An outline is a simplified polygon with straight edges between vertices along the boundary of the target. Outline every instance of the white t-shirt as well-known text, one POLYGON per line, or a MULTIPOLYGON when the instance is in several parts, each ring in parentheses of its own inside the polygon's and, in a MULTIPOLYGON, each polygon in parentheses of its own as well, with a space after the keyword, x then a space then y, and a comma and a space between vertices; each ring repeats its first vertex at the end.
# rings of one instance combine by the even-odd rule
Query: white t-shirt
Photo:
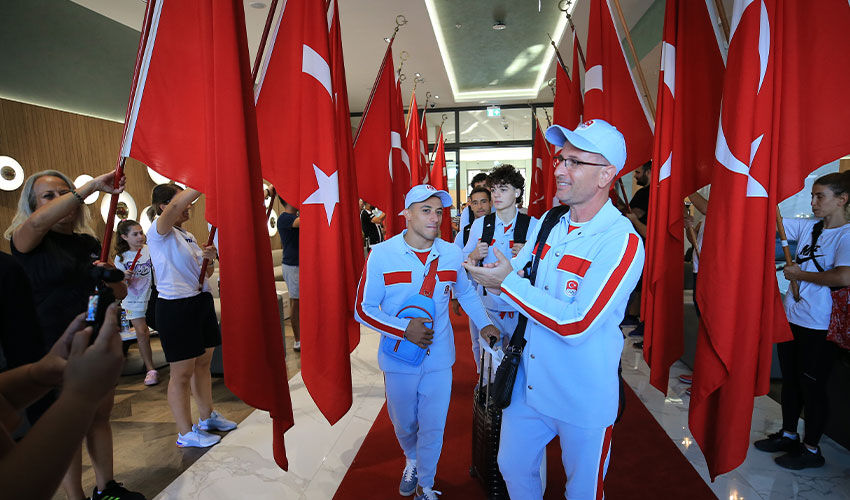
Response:
MULTIPOLYGON (((817 241, 817 245, 813 252, 811 246, 812 230, 818 219, 805 219, 787 218, 783 220, 787 238, 798 242, 796 257, 802 257, 801 270, 809 272, 819 272, 812 260, 812 254, 822 268, 827 271, 839 266, 850 266, 850 224, 823 230, 817 241)), ((829 326, 832 303, 829 287, 805 281, 798 281, 801 301, 796 302, 790 292, 784 297, 784 305, 789 322, 811 329, 827 330, 829 326)))
MULTIPOLYGON (((160 235, 157 229, 159 218, 153 221, 150 230, 146 235, 151 258, 156 275, 156 284, 159 297, 170 300, 191 297, 201 293, 198 289, 198 280, 203 260, 203 253, 194 236, 190 232, 174 227, 164 235, 160 235)), ((205 279, 203 290, 209 292, 209 280, 205 279)))
POLYGON ((131 250, 126 251, 122 254, 123 262, 117 255, 113 261, 117 269, 124 271, 129 270, 135 260, 136 260, 132 276, 127 282, 127 295, 121 304, 122 308, 129 311, 146 311, 153 281, 153 266, 149 250, 147 246, 143 246, 138 260, 135 259, 137 251, 131 250))

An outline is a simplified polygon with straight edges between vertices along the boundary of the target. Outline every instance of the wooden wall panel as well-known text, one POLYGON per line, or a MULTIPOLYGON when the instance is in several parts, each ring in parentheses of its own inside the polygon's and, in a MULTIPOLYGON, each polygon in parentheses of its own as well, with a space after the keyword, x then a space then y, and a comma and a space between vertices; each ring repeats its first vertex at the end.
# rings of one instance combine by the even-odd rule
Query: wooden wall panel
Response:
MULTIPOLYGON (((0 99, 0 155, 12 156, 21 164, 26 176, 45 169, 59 170, 73 179, 82 174, 95 176, 114 169, 124 124, 8 100, 0 99)), ((133 159, 128 159, 124 168, 127 178, 126 191, 133 197, 139 211, 150 205, 150 193, 155 184, 150 178, 144 165, 133 159)), ((5 230, 12 221, 22 189, 12 192, 0 191, 0 229, 5 230)), ((207 226, 204 220, 204 199, 202 196, 191 211, 191 218, 184 226, 201 241, 206 241, 208 235, 207 226)), ((96 203, 88 206, 92 213, 94 230, 100 239, 103 235, 105 227, 100 211, 105 196, 101 193, 96 203)), ((10 251, 8 239, 0 238, 0 249, 6 252, 10 251)), ((280 248, 279 236, 271 239, 272 248, 280 248)), ((277 201, 275 208, 279 213, 282 207, 277 201)))

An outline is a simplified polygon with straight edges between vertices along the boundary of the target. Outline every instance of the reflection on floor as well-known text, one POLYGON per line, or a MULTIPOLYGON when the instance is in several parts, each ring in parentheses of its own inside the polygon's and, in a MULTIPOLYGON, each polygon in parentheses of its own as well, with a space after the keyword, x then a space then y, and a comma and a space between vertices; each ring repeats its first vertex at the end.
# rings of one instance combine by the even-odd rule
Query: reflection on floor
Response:
MULTIPOLYGON (((179 449, 174 446, 175 430, 165 401, 164 384, 153 388, 143 388, 140 376, 122 379, 120 400, 113 415, 116 444, 116 477, 130 488, 142 491, 150 498, 219 500, 242 498, 331 499, 384 401, 383 378, 375 363, 378 335, 363 328, 361 344, 352 356, 354 403, 351 411, 333 427, 327 424, 308 395, 299 373, 290 379, 296 426, 285 435, 291 470, 283 472, 273 462, 271 447, 271 422, 266 413, 249 409, 230 395, 219 378, 214 385, 216 404, 230 418, 245 419, 215 447, 204 451, 179 449)), ((678 374, 689 372, 678 362, 671 371, 668 397, 649 386, 647 365, 628 339, 622 355, 624 378, 720 499, 850 499, 850 453, 825 437, 821 445, 828 464, 824 468, 795 472, 781 469, 772 462, 773 456, 751 449, 743 466, 709 483, 703 456, 687 428, 688 397, 683 393, 687 387, 678 381, 678 374)), ((756 398, 751 437, 753 441, 779 428, 781 420, 779 404, 767 397, 756 398)), ((295 369, 291 347, 286 357, 290 370, 295 369)), ((86 486, 93 483, 92 472, 87 470, 86 486)))

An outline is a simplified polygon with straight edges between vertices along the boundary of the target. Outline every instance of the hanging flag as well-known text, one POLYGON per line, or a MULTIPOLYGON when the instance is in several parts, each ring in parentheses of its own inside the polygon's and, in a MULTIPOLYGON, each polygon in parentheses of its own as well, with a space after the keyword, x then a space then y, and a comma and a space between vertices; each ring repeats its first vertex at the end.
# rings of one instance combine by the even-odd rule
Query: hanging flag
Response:
POLYGON ((529 190, 529 198, 528 215, 539 218, 551 207, 547 205, 546 193, 545 189, 547 184, 555 185, 553 170, 553 159, 552 154, 540 128, 539 124, 535 119, 535 135, 533 143, 532 174, 529 190), (546 175, 552 176, 552 178, 547 180, 546 175))
POLYGON ((420 139, 420 151, 421 159, 425 175, 422 183, 430 183, 430 170, 431 166, 428 159, 429 155, 428 126, 427 127, 426 115, 427 109, 423 109, 420 127, 419 137, 420 139))
POLYGON ((338 4, 336 0, 331 0, 328 9, 328 18, 330 22, 330 33, 331 75, 335 106, 336 140, 340 193, 340 205, 343 222, 340 226, 342 233, 342 245, 348 249, 344 254, 345 258, 343 269, 347 272, 338 282, 345 292, 348 299, 349 337, 349 351, 353 351, 360 341, 360 324, 353 318, 356 305, 356 288, 364 265, 363 238, 360 224, 356 174, 354 159, 349 103, 347 90, 338 4))
MULTIPOLYGON (((404 209, 404 199, 411 186, 411 176, 412 162, 416 159, 410 157, 404 139, 401 148, 401 162, 393 162, 393 199, 395 206, 394 211, 386 216, 395 218, 395 225, 400 233, 406 226, 406 221, 400 212, 404 209)), ((395 78, 395 95, 392 101, 393 105, 391 109, 392 130, 397 132, 406 139, 400 73, 396 71, 395 78)))
POLYGON ((399 98, 392 56, 392 40, 384 56, 377 78, 354 139, 354 156, 357 167, 358 193, 363 200, 380 209, 386 214, 384 224, 387 237, 399 233, 404 227, 395 215, 402 209, 403 201, 396 199, 394 184, 405 182, 401 177, 401 170, 406 171, 410 161, 402 143, 403 121, 399 121, 397 111, 399 98), (387 158, 386 164, 382 158, 387 158))
POLYGON ((653 132, 653 121, 637 89, 636 84, 628 64, 606 0, 592 0, 590 6, 586 69, 585 75, 584 120, 603 119, 615 126, 624 136, 627 148, 627 161, 619 176, 624 175, 650 160, 652 154, 653 132))
POLYGON ((421 131, 416 100, 415 91, 412 93, 410 105, 408 112, 406 128, 406 144, 409 160, 410 158, 410 186, 421 184, 425 177, 425 162, 423 162, 422 147, 420 136, 421 131))
POLYGON ((206 219, 220 229, 220 275, 224 372, 227 387, 247 404, 270 412, 274 422, 274 457, 281 469, 288 467, 282 434, 293 424, 293 420, 273 278, 269 271, 273 265, 261 190, 262 182, 243 5, 240 0, 153 0, 148 3, 142 37, 140 73, 133 90, 121 155, 134 157, 160 173, 206 194, 206 219))
POLYGON ((653 166, 651 176, 647 233, 647 256, 644 269, 643 308, 642 317, 645 322, 644 355, 650 367, 650 383, 666 395, 670 366, 683 355, 683 307, 684 198, 710 182, 710 170, 714 160, 714 149, 725 67, 714 23, 706 3, 686 0, 667 0, 662 45, 661 71, 659 76, 653 166))
POLYGON ((301 352, 301 373, 306 387, 321 412, 332 425, 351 408, 352 388, 349 352, 349 291, 338 282, 350 272, 345 267, 351 251, 344 227, 353 224, 345 212, 355 210, 353 200, 342 198, 349 191, 340 188, 340 168, 349 166, 340 161, 337 143, 345 139, 336 137, 339 130, 332 74, 330 66, 331 56, 326 5, 323 0, 287 0, 277 21, 261 69, 256 89, 258 129, 265 177, 277 186, 282 198, 300 210, 299 245, 301 352))
MULTIPOLYGON (((441 129, 438 135, 436 148, 431 173, 431 185, 437 189, 449 192, 444 140, 441 129)), ((453 233, 451 221, 451 213, 450 208, 445 208, 443 214, 441 221, 441 227, 440 236, 444 241, 453 242, 453 233)))
POLYGON ((581 118, 584 112, 583 107, 583 95, 581 87, 580 68, 580 50, 577 36, 575 32, 572 32, 573 48, 571 74, 570 83, 572 87, 570 94, 570 100, 567 108, 566 117, 572 130, 581 122, 581 118))
POLYGON ((773 343, 792 339, 780 300, 774 269, 776 203, 802 189, 805 177, 815 169, 850 152, 850 137, 845 130, 850 118, 850 97, 845 88, 850 75, 850 6, 846 0, 821 0, 817 2, 751 1, 735 1, 712 180, 697 293, 703 320, 698 338, 689 420, 690 428, 706 459, 711 477, 734 469, 745 459, 749 444, 754 396, 768 393, 773 343))

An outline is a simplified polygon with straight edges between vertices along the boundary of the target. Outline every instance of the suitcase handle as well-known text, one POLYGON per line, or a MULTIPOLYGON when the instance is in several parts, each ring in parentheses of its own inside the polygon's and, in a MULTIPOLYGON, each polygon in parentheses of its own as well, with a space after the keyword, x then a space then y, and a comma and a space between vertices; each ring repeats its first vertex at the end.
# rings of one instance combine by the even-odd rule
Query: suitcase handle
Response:
MULTIPOLYGON (((483 389, 484 365, 484 361, 487 354, 482 348, 481 350, 481 357, 479 374, 478 393, 480 398, 481 394, 481 390, 483 389)), ((489 403, 490 398, 489 395, 490 386, 490 382, 492 378, 492 356, 491 361, 488 367, 488 373, 487 375, 488 379, 487 390, 485 396, 484 403, 489 403)), ((494 338, 491 338, 489 343, 491 348, 494 346, 498 339, 494 338)))

